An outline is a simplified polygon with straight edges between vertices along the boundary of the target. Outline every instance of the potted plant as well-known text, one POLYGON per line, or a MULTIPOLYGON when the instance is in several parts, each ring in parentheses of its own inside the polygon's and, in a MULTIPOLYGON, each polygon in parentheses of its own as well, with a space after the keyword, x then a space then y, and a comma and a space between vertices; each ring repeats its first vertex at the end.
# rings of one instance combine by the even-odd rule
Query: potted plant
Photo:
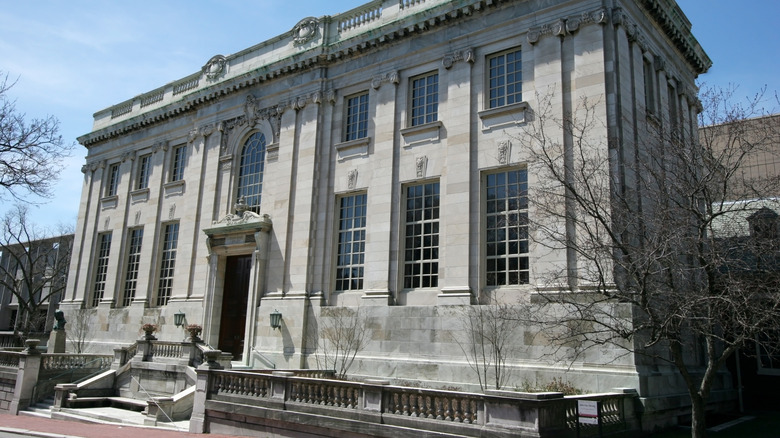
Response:
POLYGON ((154 333, 158 330, 158 326, 155 324, 149 323, 145 323, 141 327, 145 334, 144 339, 149 340, 156 340, 156 339, 153 334, 154 333))
POLYGON ((202 326, 198 324, 190 324, 186 326, 186 329, 189 333, 190 337, 193 342, 199 341, 200 340, 198 336, 202 331, 202 326))

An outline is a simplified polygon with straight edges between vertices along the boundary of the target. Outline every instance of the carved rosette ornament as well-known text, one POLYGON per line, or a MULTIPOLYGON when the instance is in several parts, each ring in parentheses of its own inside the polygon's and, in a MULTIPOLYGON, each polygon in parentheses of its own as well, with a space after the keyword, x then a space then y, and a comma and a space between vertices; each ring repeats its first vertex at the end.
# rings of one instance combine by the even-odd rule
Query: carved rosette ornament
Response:
POLYGON ((307 17, 302 20, 292 29, 293 37, 293 42, 296 46, 305 44, 313 39, 317 36, 319 22, 317 18, 311 17, 307 17))
POLYGON ((218 78, 227 72, 227 60, 225 56, 221 55, 214 55, 202 68, 202 73, 210 80, 214 80, 218 78))

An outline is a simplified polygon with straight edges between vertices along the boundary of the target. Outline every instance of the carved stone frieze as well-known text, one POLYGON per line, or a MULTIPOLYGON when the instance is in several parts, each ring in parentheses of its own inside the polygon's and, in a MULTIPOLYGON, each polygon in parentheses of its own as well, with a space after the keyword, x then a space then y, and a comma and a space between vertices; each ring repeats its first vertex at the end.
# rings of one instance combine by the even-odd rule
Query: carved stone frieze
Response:
POLYGON ((215 131, 218 130, 217 125, 213 124, 208 124, 192 129, 188 134, 188 144, 192 144, 197 138, 202 137, 206 138, 215 131))
POLYGON ((134 223, 135 225, 139 225, 140 223, 141 215, 141 211, 139 210, 140 211, 136 211, 135 216, 134 223))
POLYGON ((603 8, 594 11, 586 12, 575 16, 560 18, 552 22, 544 24, 542 26, 530 29, 527 34, 527 39, 529 43, 534 44, 538 42, 540 38, 547 36, 557 36, 561 37, 574 33, 585 25, 594 24, 605 24, 608 19, 608 11, 603 8))
POLYGON ((152 152, 155 153, 159 151, 160 150, 167 151, 168 147, 168 142, 166 141, 158 141, 152 145, 152 152))
POLYGON ((218 226, 231 226, 257 222, 270 222, 270 216, 266 214, 261 215, 248 210, 244 210, 235 214, 231 213, 218 220, 213 222, 213 225, 218 226))
POLYGON ((217 79, 222 76, 227 72, 227 58, 222 55, 214 55, 202 68, 202 72, 208 80, 213 80, 217 79))
POLYGON ((373 89, 379 89, 383 83, 392 83, 397 85, 400 81, 400 76, 397 70, 383 75, 377 75, 372 78, 371 85, 373 89))
POLYGON ((424 178, 427 172, 428 156, 420 156, 416 158, 415 166, 416 168, 416 176, 419 178, 424 178))
POLYGON ((442 60, 442 64, 446 69, 450 69, 454 64, 456 62, 461 61, 465 61, 471 64, 473 64, 475 61, 473 50, 469 48, 464 50, 458 51, 451 53, 445 55, 442 60))
POLYGON ((168 218, 169 220, 173 220, 175 217, 176 208, 176 204, 174 203, 169 207, 168 218))
POLYGON ((497 153, 498 162, 503 165, 508 164, 510 159, 511 153, 511 141, 507 140, 499 141, 497 145, 497 149, 498 155, 497 153))
POLYGON ((356 188, 357 184, 358 172, 356 169, 353 169, 348 172, 347 178, 348 182, 348 187, 350 190, 354 190, 356 188))
POLYGON ((120 159, 122 162, 126 162, 128 159, 133 160, 135 159, 135 153, 131 151, 127 151, 122 154, 120 159))
POLYGON ((318 33, 319 21, 317 18, 311 17, 307 17, 297 23, 295 27, 292 29, 294 45, 302 45, 310 41, 316 37, 318 33))

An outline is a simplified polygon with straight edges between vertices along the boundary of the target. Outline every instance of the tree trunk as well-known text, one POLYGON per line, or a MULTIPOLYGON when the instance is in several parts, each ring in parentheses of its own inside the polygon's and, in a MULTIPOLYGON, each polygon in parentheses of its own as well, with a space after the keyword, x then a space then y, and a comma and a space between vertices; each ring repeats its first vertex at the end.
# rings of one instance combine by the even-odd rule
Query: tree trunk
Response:
POLYGON ((706 435, 706 418, 705 401, 698 392, 691 394, 692 409, 691 416, 691 438, 704 438, 706 435))

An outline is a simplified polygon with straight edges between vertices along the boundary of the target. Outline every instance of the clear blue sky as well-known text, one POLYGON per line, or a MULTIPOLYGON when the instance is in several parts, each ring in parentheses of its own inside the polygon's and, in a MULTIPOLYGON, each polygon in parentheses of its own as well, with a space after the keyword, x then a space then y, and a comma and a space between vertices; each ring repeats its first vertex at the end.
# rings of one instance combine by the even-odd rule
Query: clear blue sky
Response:
MULTIPOLYGON (((0 70, 20 79, 10 93, 17 101, 17 107, 30 118, 50 114, 59 118, 64 139, 69 142, 90 131, 94 112, 195 72, 215 54, 228 55, 290 30, 299 20, 308 16, 334 15, 366 3, 360 0, 254 0, 135 0, 131 2, 71 0, 7 1, 0 10, 0 70)), ((699 80, 717 86, 739 85, 738 95, 752 95, 765 85, 771 90, 780 90, 780 37, 771 23, 780 15, 780 0, 748 0, 737 5, 727 0, 677 0, 693 24, 693 32, 714 62, 712 69, 699 80)), ((53 200, 32 209, 34 222, 53 227, 59 222, 75 225, 83 175, 80 171, 87 150, 77 144, 74 156, 68 162, 53 200)), ((777 110, 777 103, 768 102, 768 107, 777 110)), ((0 215, 8 207, 0 204, 0 215)))

